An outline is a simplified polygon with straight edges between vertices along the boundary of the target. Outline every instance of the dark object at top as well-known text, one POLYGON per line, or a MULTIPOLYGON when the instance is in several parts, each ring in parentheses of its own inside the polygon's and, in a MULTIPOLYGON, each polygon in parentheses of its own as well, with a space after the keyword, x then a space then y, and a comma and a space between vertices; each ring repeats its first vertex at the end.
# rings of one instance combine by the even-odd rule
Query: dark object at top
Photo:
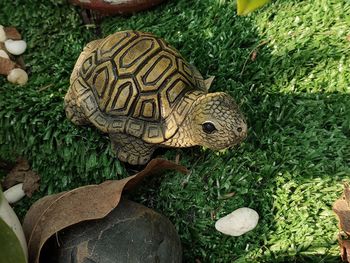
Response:
POLYGON ((71 4, 78 5, 85 9, 89 9, 97 11, 101 13, 110 15, 115 14, 129 14, 151 8, 159 4, 165 0, 70 0, 71 4))
POLYGON ((140 204, 128 200, 122 199, 117 207, 103 219, 82 222, 59 232, 57 236, 53 236, 46 244, 41 255, 40 262, 61 263, 87 263, 93 262, 100 263, 123 262, 132 262, 151 263, 155 262, 164 263, 179 263, 182 259, 181 243, 175 228, 167 218, 140 204), (56 245, 58 240, 59 246, 56 245))

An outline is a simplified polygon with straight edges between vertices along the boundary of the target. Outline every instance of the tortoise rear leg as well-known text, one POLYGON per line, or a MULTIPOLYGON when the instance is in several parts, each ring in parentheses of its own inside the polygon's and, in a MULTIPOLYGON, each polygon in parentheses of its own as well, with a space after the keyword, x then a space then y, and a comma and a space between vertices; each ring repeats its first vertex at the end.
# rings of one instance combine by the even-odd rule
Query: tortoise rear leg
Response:
POLYGON ((145 142, 140 139, 130 135, 118 133, 113 133, 115 134, 110 134, 110 137, 113 151, 114 151, 119 159, 124 162, 127 162, 133 165, 142 165, 147 163, 150 159, 156 147, 154 144, 149 144, 145 142))
POLYGON ((78 104, 78 98, 76 93, 76 90, 80 88, 75 85, 80 85, 78 81, 75 81, 75 82, 69 89, 64 99, 65 109, 66 114, 67 118, 71 120, 74 124, 79 125, 85 125, 89 123, 89 122, 86 118, 83 110, 78 104))

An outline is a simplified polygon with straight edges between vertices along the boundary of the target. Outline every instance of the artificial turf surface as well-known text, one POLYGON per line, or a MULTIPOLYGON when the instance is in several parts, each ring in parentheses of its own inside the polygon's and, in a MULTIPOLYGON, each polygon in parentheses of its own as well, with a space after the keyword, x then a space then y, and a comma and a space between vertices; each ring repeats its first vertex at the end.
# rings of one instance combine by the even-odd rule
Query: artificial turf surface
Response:
MULTIPOLYGON (((121 30, 132 29, 151 32, 164 38, 174 46, 206 76, 216 75, 211 91, 226 91, 236 98, 247 118, 250 127, 247 140, 237 148, 221 154, 199 148, 171 150, 159 153, 172 160, 180 153, 180 162, 192 171, 187 177, 170 171, 160 178, 151 179, 130 197, 163 213, 176 225, 183 245, 184 262, 285 262, 338 262, 337 223, 331 207, 342 191, 342 181, 349 181, 350 171, 350 2, 339 0, 319 0, 309 1, 283 0, 275 1, 247 17, 237 17, 235 0, 171 0, 155 9, 129 17, 106 18, 101 25, 103 36, 121 30), (214 227, 215 220, 242 206, 252 207, 260 214, 260 220, 256 229, 240 237, 230 237, 217 232, 214 227)), ((71 70, 84 45, 95 37, 92 31, 83 26, 76 9, 61 1, 0 1, 0 23, 6 26, 17 26, 29 46, 24 56, 30 75, 29 83, 23 87, 13 86, 0 78, 0 158, 13 159, 19 155, 25 156, 42 178, 40 191, 30 200, 23 201, 15 207, 21 217, 32 202, 42 196, 84 185, 127 176, 126 168, 113 157, 107 137, 90 127, 76 127, 66 119, 63 109, 63 98, 68 87, 71 70)))

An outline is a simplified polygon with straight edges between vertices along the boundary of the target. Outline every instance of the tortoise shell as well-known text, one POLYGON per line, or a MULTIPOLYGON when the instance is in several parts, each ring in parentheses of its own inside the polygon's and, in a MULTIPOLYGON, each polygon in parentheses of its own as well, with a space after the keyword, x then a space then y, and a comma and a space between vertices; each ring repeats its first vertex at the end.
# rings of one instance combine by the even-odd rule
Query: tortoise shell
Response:
POLYGON ((93 41, 87 45, 77 61, 71 77, 71 85, 77 97, 79 106, 83 111, 88 120, 103 132, 111 133, 115 132, 128 134, 139 138, 149 143, 160 143, 172 137, 176 132, 183 121, 197 95, 201 94, 206 92, 205 85, 202 77, 198 71, 183 59, 179 52, 163 40, 151 34, 132 31, 126 31, 113 34, 104 39, 93 41))

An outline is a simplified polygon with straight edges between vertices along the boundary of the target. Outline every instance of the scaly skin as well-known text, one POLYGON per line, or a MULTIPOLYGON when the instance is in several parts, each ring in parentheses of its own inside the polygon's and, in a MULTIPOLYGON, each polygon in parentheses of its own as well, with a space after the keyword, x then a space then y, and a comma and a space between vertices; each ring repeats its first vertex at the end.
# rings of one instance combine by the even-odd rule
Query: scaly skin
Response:
POLYGON ((113 149, 120 160, 134 164, 144 164, 148 162, 154 150, 158 147, 187 147, 199 145, 216 150, 224 149, 239 143, 246 137, 247 125, 235 102, 228 94, 220 92, 207 94, 207 91, 211 81, 205 81, 199 71, 184 60, 179 52, 161 39, 149 33, 130 31, 123 31, 89 43, 79 57, 73 70, 70 81, 71 85, 65 97, 65 108, 67 116, 72 122, 78 125, 91 124, 102 132, 110 135, 113 149))
POLYGON ((153 153, 157 146, 153 144, 146 143, 140 139, 126 134, 117 133, 115 134, 110 134, 110 137, 112 145, 112 149, 116 154, 121 161, 127 162, 133 165, 139 165, 146 164, 150 159, 153 153))
POLYGON ((228 94, 221 92, 204 94, 196 99, 192 108, 177 132, 172 138, 161 144, 171 147, 187 147, 199 145, 215 150, 220 150, 237 144, 244 140, 247 134, 247 125, 245 120, 234 100, 228 95, 228 94), (214 124, 216 130, 209 134, 203 131, 202 123, 209 122, 214 124))

